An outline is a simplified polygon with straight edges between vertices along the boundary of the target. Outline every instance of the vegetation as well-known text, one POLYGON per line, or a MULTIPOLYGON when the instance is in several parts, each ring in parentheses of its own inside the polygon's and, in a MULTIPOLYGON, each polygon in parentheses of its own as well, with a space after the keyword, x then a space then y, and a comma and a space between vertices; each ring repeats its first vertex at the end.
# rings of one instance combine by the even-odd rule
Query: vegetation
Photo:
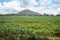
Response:
POLYGON ((47 37, 59 37, 60 35, 60 17, 58 16, 0 16, 0 39, 3 40, 46 40, 44 39, 49 40, 47 37))

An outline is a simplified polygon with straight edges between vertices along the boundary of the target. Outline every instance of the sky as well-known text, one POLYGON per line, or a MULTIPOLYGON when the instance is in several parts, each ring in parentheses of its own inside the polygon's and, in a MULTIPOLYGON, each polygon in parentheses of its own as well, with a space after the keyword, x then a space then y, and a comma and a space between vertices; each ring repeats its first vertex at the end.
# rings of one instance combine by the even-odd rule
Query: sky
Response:
POLYGON ((60 0, 0 0, 0 14, 5 14, 14 13, 28 9, 32 11, 38 12, 38 13, 42 14, 47 13, 48 14, 52 14, 57 15, 55 14, 60 14, 60 0))

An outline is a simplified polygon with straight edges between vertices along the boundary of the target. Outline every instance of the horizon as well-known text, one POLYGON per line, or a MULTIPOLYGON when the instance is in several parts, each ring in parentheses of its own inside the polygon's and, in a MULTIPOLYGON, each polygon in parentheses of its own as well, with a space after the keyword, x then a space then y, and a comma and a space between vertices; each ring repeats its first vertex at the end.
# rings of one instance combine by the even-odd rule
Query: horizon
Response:
POLYGON ((43 14, 45 13, 50 14, 54 14, 55 15, 60 14, 60 0, 0 0, 0 14, 5 14, 14 13, 28 9, 29 10, 43 14))

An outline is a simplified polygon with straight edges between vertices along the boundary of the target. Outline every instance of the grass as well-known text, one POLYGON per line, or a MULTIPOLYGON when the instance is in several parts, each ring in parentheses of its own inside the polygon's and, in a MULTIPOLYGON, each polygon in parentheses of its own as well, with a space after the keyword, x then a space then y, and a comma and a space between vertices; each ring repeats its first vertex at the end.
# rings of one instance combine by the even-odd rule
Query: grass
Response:
MULTIPOLYGON (((39 37, 46 37, 49 36, 49 37, 56 37, 60 35, 59 33, 60 33, 60 17, 59 16, 0 16, 0 34, 2 36, 2 38, 7 37, 6 35, 8 35, 8 37, 11 36, 12 38, 16 38, 15 40, 18 40, 21 39, 22 40, 22 39, 25 39, 28 40, 29 37, 31 38, 32 37, 32 38, 35 38, 38 39, 39 37), (23 35, 22 39, 19 37, 23 35), (5 34, 7 34, 5 35, 5 34), (58 35, 57 34, 58 34, 58 35), (17 38, 16 37, 17 37, 17 38)), ((11 38, 10 39, 12 40, 11 38)), ((1 38, 1 37, 0 37, 1 38)), ((32 40, 32 39, 31 40, 32 40)))

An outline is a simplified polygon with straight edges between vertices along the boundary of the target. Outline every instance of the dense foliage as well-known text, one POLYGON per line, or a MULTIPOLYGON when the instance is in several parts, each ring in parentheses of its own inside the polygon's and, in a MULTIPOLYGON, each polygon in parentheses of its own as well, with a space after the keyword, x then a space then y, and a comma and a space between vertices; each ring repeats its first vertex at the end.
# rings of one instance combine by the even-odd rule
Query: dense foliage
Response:
POLYGON ((13 40, 21 40, 19 39, 24 40, 30 40, 28 39, 32 40, 35 40, 42 37, 43 38, 48 37, 52 37, 59 36, 60 34, 60 17, 56 16, 0 16, 0 39, 3 40, 5 39, 8 40, 8 39, 13 40), (6 38, 7 36, 7 39, 6 38))

